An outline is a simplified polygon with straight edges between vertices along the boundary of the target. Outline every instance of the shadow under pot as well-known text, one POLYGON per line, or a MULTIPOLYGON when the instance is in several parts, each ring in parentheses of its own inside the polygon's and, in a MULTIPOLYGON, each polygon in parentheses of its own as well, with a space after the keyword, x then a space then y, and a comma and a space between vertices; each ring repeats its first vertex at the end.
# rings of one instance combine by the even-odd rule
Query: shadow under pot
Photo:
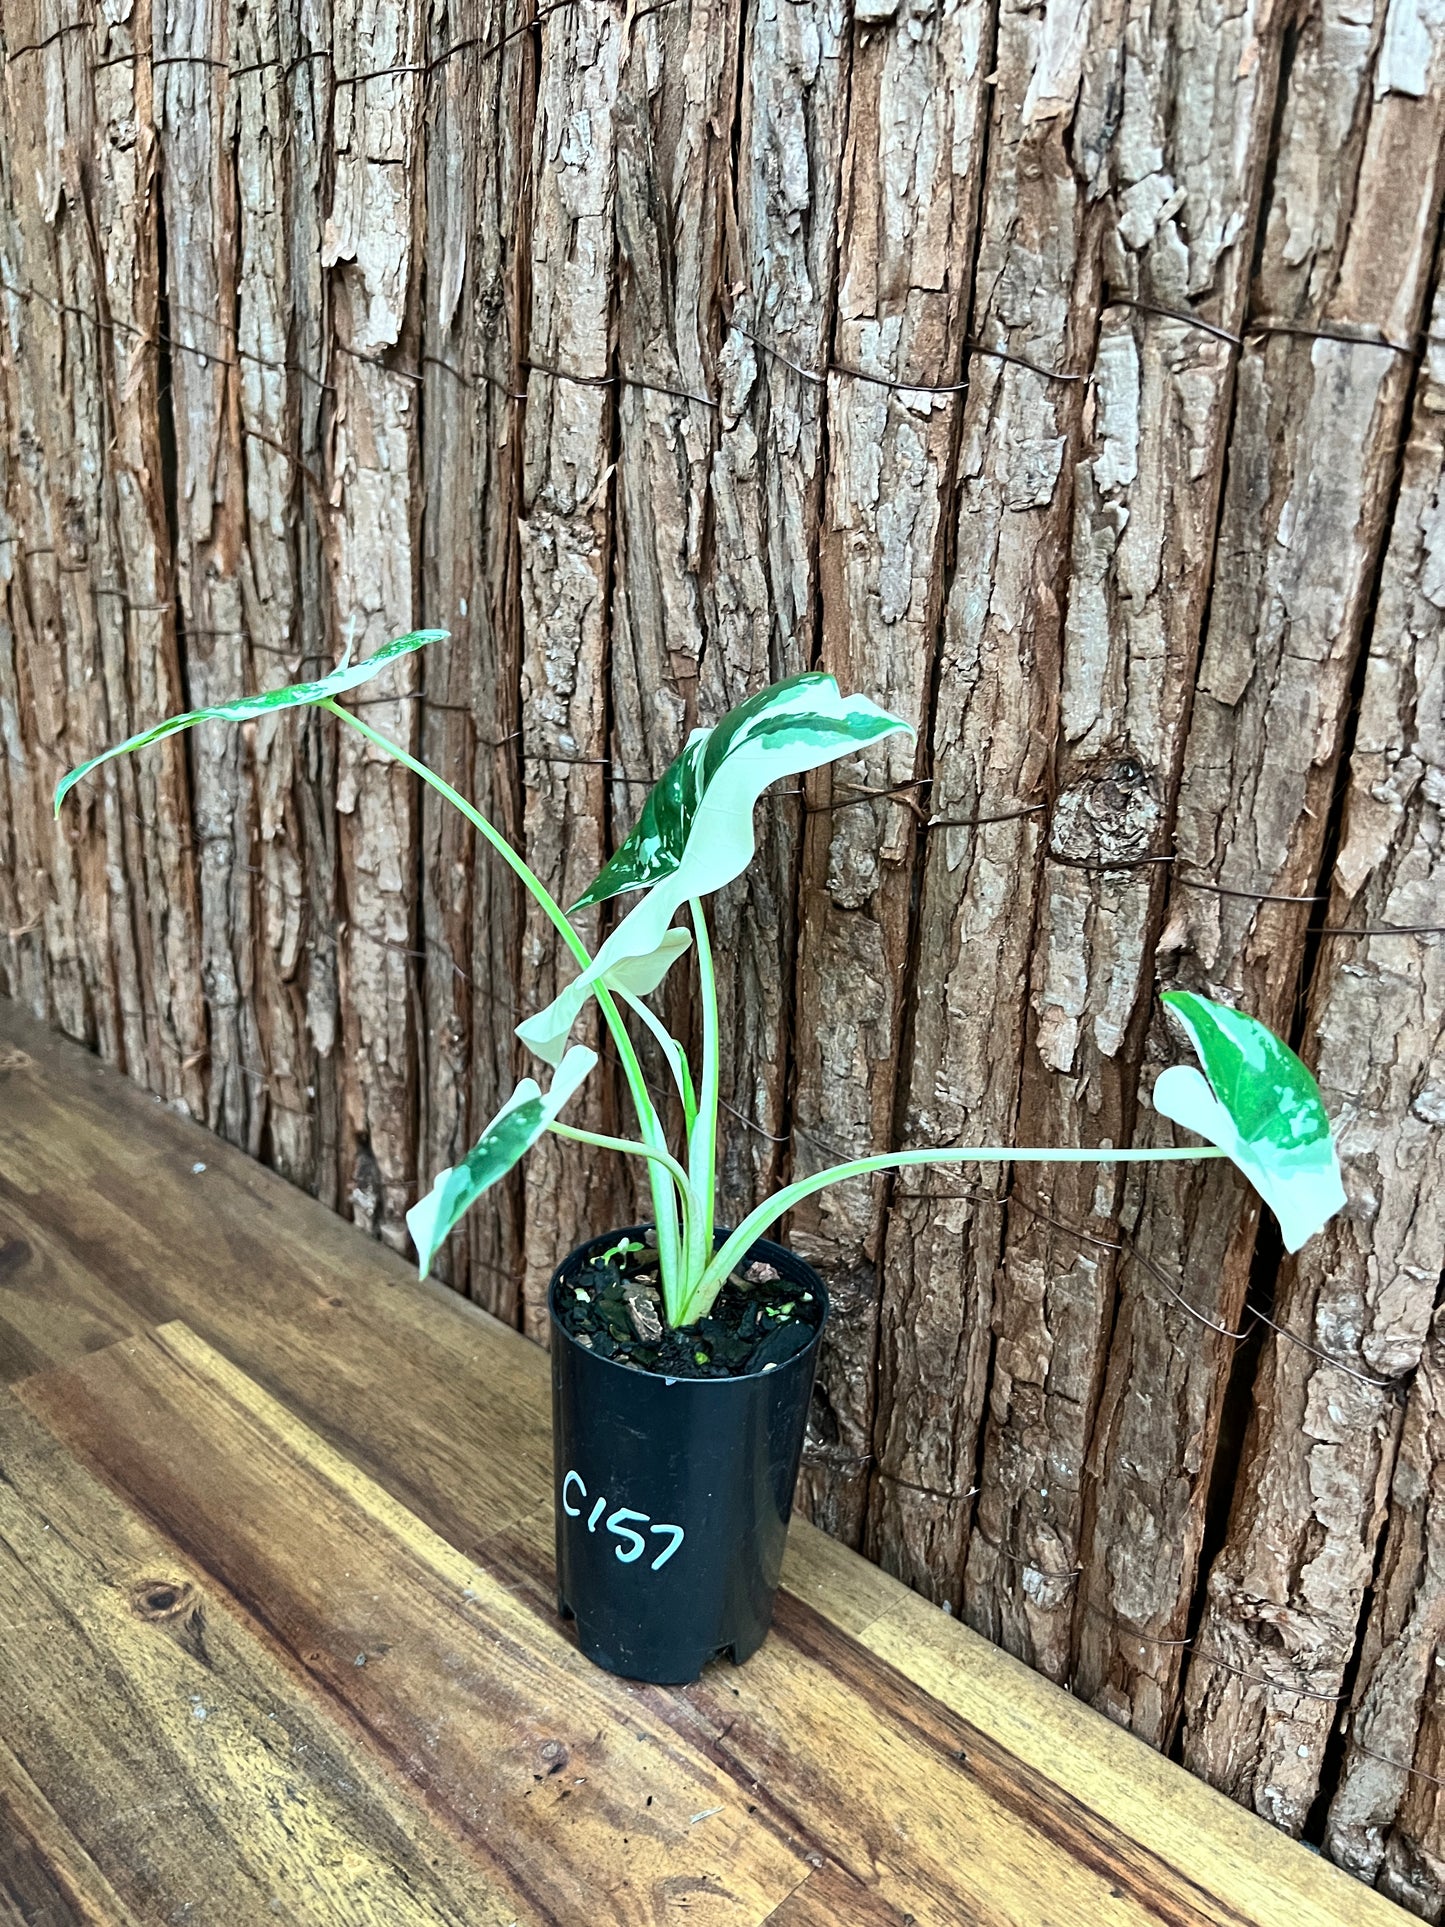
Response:
POLYGON ((788 1295, 817 1309, 816 1321, 801 1347, 783 1360, 725 1377, 668 1377, 590 1350, 558 1317, 559 1301, 598 1276, 593 1262, 624 1239, 642 1240, 646 1226, 597 1238, 573 1251, 555 1273, 550 1289, 558 1603, 561 1615, 575 1619, 581 1650, 601 1668, 630 1679, 669 1685, 691 1683, 716 1655, 742 1663, 762 1644, 772 1618, 827 1303, 826 1288, 812 1267, 784 1247, 759 1239, 737 1270, 768 1265, 788 1295))

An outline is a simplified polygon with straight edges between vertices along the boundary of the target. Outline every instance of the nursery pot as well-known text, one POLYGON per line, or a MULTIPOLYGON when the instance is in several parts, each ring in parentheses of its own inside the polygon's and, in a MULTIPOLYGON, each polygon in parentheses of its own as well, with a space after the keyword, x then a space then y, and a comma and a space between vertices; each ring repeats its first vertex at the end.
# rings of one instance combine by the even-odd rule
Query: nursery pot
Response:
POLYGON ((807 1347, 772 1370, 732 1378, 671 1379, 603 1357, 579 1344, 555 1315, 558 1292, 571 1287, 594 1256, 641 1228, 591 1240, 571 1253, 555 1274, 550 1287, 558 1603, 562 1616, 574 1618, 582 1651, 604 1670, 659 1685, 689 1683, 720 1653, 741 1664, 766 1637, 779 1578, 827 1300, 823 1283, 808 1264, 781 1246, 760 1239, 742 1262, 765 1261, 801 1292, 812 1292, 824 1313, 807 1347))

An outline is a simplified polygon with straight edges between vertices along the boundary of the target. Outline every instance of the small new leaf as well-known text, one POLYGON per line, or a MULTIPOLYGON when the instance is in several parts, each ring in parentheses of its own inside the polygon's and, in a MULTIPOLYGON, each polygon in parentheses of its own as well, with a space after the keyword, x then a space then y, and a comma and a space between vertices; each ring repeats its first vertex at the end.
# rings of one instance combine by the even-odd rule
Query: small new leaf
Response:
POLYGON ((569 1050, 555 1074, 550 1091, 544 1095, 534 1080, 524 1078, 460 1165, 442 1170, 428 1193, 406 1213, 406 1221, 418 1254, 420 1276, 426 1277, 436 1252, 472 1203, 517 1164, 548 1127, 596 1064, 596 1053, 580 1045, 569 1050))
POLYGON ((1216 1144, 1242 1171, 1276 1215, 1287 1250, 1296 1251, 1343 1207, 1346 1201, 1328 1118, 1316 1081, 1295 1053, 1263 1025, 1243 1013, 1187 992, 1167 992, 1162 1000, 1184 1026, 1207 1075, 1184 1065, 1162 1071, 1154 1086, 1153 1105, 1162 1115, 1216 1144))
POLYGON ((84 778, 101 764, 208 720, 242 723, 287 708, 317 704, 370 680, 395 659, 449 635, 445 629, 417 630, 389 641, 364 661, 352 664, 346 659, 325 677, 225 703, 179 714, 136 734, 66 773, 57 786, 54 807, 57 818, 66 795, 84 778))
POLYGON ((841 697, 834 677, 810 671, 768 687, 732 710, 713 728, 696 731, 646 799, 637 824, 575 908, 597 903, 627 891, 645 889, 648 893, 611 934, 588 969, 570 983, 550 1006, 517 1027, 521 1040, 546 1061, 557 1064, 576 1018, 597 984, 630 959, 650 957, 666 939, 671 921, 686 901, 713 893, 744 872, 755 851, 753 812, 761 793, 773 782, 838 760, 891 733, 911 731, 909 725, 861 696, 841 697))

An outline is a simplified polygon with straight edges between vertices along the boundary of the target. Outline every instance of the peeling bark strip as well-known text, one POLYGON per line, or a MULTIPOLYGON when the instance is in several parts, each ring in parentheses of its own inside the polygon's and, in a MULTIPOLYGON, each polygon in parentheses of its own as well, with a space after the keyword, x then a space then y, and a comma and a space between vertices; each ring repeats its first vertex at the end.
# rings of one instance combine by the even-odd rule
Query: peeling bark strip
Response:
MULTIPOLYGON (((423 91, 417 74, 389 72, 336 91, 332 105, 333 194, 322 240, 321 265, 332 272, 335 409, 331 524, 335 633, 360 656, 413 625, 417 599, 415 531, 420 391, 416 378, 386 364, 395 349, 402 369, 416 365, 414 256, 420 198, 417 159, 423 91)), ((337 805, 344 819, 340 847, 347 924, 342 953, 344 1182, 353 1216, 399 1249, 409 1249, 403 1215, 415 1194, 415 1022, 413 949, 417 812, 413 779, 348 731, 340 747, 337 805)), ((335 59, 341 74, 416 64, 425 44, 420 0, 385 0, 381 6, 342 5, 335 16, 335 59)), ((410 655, 368 703, 368 722, 409 749, 416 740, 416 704, 399 699, 415 690, 420 671, 410 655)))
MULTIPOLYGON (((1244 351, 1208 633, 1201 660, 1178 810, 1175 871, 1158 961, 1172 983, 1238 1002, 1272 1027, 1289 1030, 1304 954, 1308 906, 1252 901, 1248 892, 1307 896, 1317 890, 1356 658, 1378 565, 1411 380, 1410 357, 1376 346, 1274 335, 1244 351), (1190 889, 1190 877, 1209 879, 1239 896, 1190 889)), ((1307 37, 1290 75, 1275 186, 1254 293, 1256 313, 1297 323, 1378 328, 1390 341, 1413 340, 1424 318, 1445 178, 1445 15, 1422 20, 1428 88, 1403 87, 1421 54, 1412 42, 1407 75, 1388 20, 1345 37, 1354 65, 1341 57, 1339 36, 1307 37), (1319 139, 1333 124, 1345 137, 1332 148, 1319 139)), ((1182 1649, 1160 1643, 1185 1633, 1231 1345, 1179 1313, 1138 1272, 1126 1279, 1091 1460, 1097 1482, 1080 1592, 1076 1689, 1159 1745, 1177 1718, 1182 1649), (1098 1554, 1129 1542, 1132 1557, 1098 1554)), ((1244 1303, 1259 1212, 1221 1171, 1205 1166, 1145 1167, 1129 1207, 1136 1241, 1210 1318, 1235 1330, 1244 1303)), ((1147 1110, 1138 1122, 1139 1141, 1158 1141, 1161 1127, 1147 1110)), ((1151 1061, 1162 1062, 1170 1046, 1156 1027, 1151 1061)))
MULTIPOLYGON (((166 314, 173 342, 170 375, 175 444, 175 579, 186 650, 188 699, 197 706, 216 703, 253 684, 242 576, 246 511, 235 317, 238 299, 238 180, 230 159, 236 131, 228 122, 226 60, 230 55, 227 13, 201 0, 162 7, 154 19, 155 109, 161 216, 164 225, 166 314)), ((248 747, 242 732, 222 726, 202 728, 188 747, 193 781, 192 819, 201 902, 202 971, 209 1030, 207 1122, 254 1155, 259 1149, 265 1097, 254 972, 259 942, 254 920, 255 791, 248 747)))
MULTIPOLYGON (((699 713, 711 720, 766 682, 812 667, 817 656, 817 536, 823 478, 825 391, 776 357, 813 372, 826 360, 836 268, 838 214, 850 51, 849 8, 839 0, 761 0, 745 8, 729 231, 733 238, 720 305, 718 444, 711 472, 712 566, 706 588, 708 646, 700 666, 699 713), (778 354, 761 350, 748 334, 764 339, 778 354)), ((735 1219, 779 1180, 788 1151, 787 1102, 794 1037, 794 979, 801 814, 796 799, 773 795, 758 810, 758 854, 747 873, 717 899, 712 923, 722 1007, 721 1088, 733 1126, 722 1135, 718 1179, 722 1220, 735 1219)))
MULTIPOLYGON (((1058 700, 1062 595, 1074 467, 1085 387, 1051 382, 1006 361, 973 357, 960 435, 955 556, 943 630, 932 743, 932 786, 920 799, 930 820, 923 874, 902 1141, 1007 1141, 1016 1119, 1025 973, 1058 700)), ((955 1174, 906 1174, 895 1185, 888 1234, 868 1550, 912 1583, 955 1601, 967 1542, 989 1359, 992 1280, 1003 1223, 997 1206, 976 1210, 971 1196, 999 1191, 1001 1180, 966 1170, 955 1174)), ((1100 207, 1107 123, 1122 52, 1122 10, 1101 0, 1081 9, 1006 9, 999 21, 995 89, 971 331, 979 342, 1063 372, 1087 367, 1100 279, 1100 207)))
MULTIPOLYGON (((515 831, 516 810, 501 742, 516 725, 499 692, 516 688, 518 670, 508 605, 517 409, 512 400, 519 212, 515 181, 529 141, 530 81, 520 69, 521 46, 509 61, 458 57, 436 71, 427 123, 427 206, 424 334, 424 621, 452 631, 452 644, 425 656, 421 755, 493 819, 515 831)), ((421 970, 423 979, 421 1183, 463 1156, 512 1088, 516 906, 501 867, 454 810, 429 791, 422 798, 421 970)), ((510 1185, 491 1211, 474 1213, 466 1236, 452 1241, 437 1266, 450 1283, 515 1322, 519 1303, 517 1191, 510 1185)), ((462 39, 488 45, 506 31, 507 10, 495 0, 465 0, 431 18, 432 55, 462 39)))
MULTIPOLYGON (((149 69, 126 63, 91 72, 97 50, 91 34, 55 35, 63 20, 55 5, 18 2, 4 13, 7 43, 50 45, 6 67, 4 90, 4 388, 10 494, 6 518, 17 540, 8 580, 8 626, 14 638, 4 716, 12 808, 16 921, 0 947, 5 986, 159 1092, 204 1116, 206 1040, 184 751, 172 743, 146 765, 109 771, 65 824, 52 825, 49 801, 55 779, 77 754, 171 712, 181 698, 159 419, 156 151, 149 69)), ((104 30, 118 54, 149 46, 151 11, 143 2, 127 23, 104 30)))
POLYGON ((1326 1841, 1331 1858, 1426 1919, 1439 1920, 1445 1903, 1440 1874, 1445 1768, 1445 1706, 1442 1702, 1440 1648, 1445 1629, 1445 1546, 1441 1546, 1445 1517, 1445 1314, 1438 1309, 1409 1399, 1390 1491, 1391 1522, 1374 1580, 1374 1596, 1349 1713, 1341 1781, 1328 1810, 1326 1841))
MULTIPOLYGON (((1244 1672, 1334 1695, 1343 1690, 1367 1587, 1377 1583, 1372 1656, 1359 1681, 1347 1774, 1330 1822, 1344 1858, 1408 1905, 1421 1896, 1419 1858, 1442 1850, 1434 1800, 1420 1807, 1401 1774, 1388 1774, 1368 1750, 1408 1763, 1422 1709, 1418 1687, 1399 1697, 1411 1668, 1423 1682, 1420 1623, 1430 1584, 1401 1550, 1421 1492, 1421 1409, 1434 1369, 1416 1385, 1405 1417, 1398 1383, 1419 1366, 1440 1281, 1445 1222, 1445 951, 1441 936, 1328 938, 1315 985, 1306 1042, 1334 1116, 1355 1202, 1348 1215, 1283 1268, 1275 1319, 1351 1368, 1347 1373, 1282 1340, 1268 1345, 1254 1386, 1254 1421, 1227 1540, 1213 1568, 1199 1644, 1244 1672), (1389 1503, 1395 1506, 1380 1590, 1375 1557, 1389 1503), (1403 1415, 1409 1455, 1394 1469, 1403 1415)), ((1340 929, 1430 923, 1445 900, 1445 856, 1440 837, 1445 672, 1445 349, 1434 347, 1417 389, 1405 466, 1373 625, 1327 924, 1340 929)), ((1254 1686, 1194 1659, 1188 1682, 1185 1758, 1195 1770, 1298 1834, 1317 1795, 1336 1708, 1254 1686)), ((1437 290, 1432 330, 1445 323, 1445 289, 1437 290)))
MULTIPOLYGON (((635 22, 623 65, 618 112, 616 371, 655 386, 617 388, 616 527, 612 592, 610 820, 614 845, 631 826, 647 793, 647 780, 672 761, 692 725, 717 719, 713 690, 699 703, 699 681, 708 647, 709 482, 717 434, 717 334, 725 274, 740 17, 736 6, 674 3, 635 22)), ((664 1009, 673 1033, 687 1040, 696 1016, 682 987, 670 987, 664 1009)), ((644 1059, 654 1091, 670 1094, 671 1078, 647 1037, 644 1059)), ((646 1218, 652 1210, 645 1175, 635 1171, 636 1211, 646 1218)), ((737 1207, 730 1199, 723 1220, 735 1221, 737 1207)))
MULTIPOLYGON (((1151 953, 1164 870, 1149 860, 1165 849, 1208 581, 1233 377, 1231 349, 1207 330, 1119 306, 1103 311, 1078 465, 1045 855, 1039 874, 1016 1136, 1025 1144, 1122 1144, 1132 1132, 1142 1027, 1154 986, 1151 953)), ((1058 1680, 1071 1670, 1075 1595, 1085 1530, 1085 1456, 1107 1356, 1116 1277, 1107 1254, 1087 1238, 1110 1240, 1122 1182, 1110 1167, 1040 1167, 1017 1172, 1002 1263, 993 1288, 995 1351, 976 1528, 969 1547, 964 1596, 969 1621, 1058 1680), (1084 1241, 1056 1226, 1083 1226, 1084 1241)), ((1185 0, 1140 34, 1128 23, 1102 162, 1109 191, 1103 270, 1111 291, 1238 330, 1273 111, 1282 26, 1273 9, 1222 9, 1185 0)), ((1118 1557, 1129 1568, 1126 1528, 1118 1557)))
MULTIPOLYGON (((522 659, 520 720, 523 733, 526 859, 558 900, 569 904, 583 893, 606 857, 603 765, 606 755, 609 554, 612 529, 612 390, 533 371, 528 379, 521 526, 522 659)), ((610 374, 616 177, 615 122, 626 29, 621 12, 602 6, 567 8, 546 18, 532 160, 534 203, 529 359, 599 380, 610 374)), ((544 1138, 527 1161, 523 1327, 539 1338, 546 1335, 545 1292, 557 1257, 614 1219, 612 1174, 566 1145, 544 1138)), ((522 1015, 549 1002, 573 968, 545 917, 528 898, 522 939, 522 1015)), ((595 1129, 607 1123, 600 1079, 573 1106, 575 1123, 595 1129)), ((585 941, 596 946, 596 912, 578 918, 585 941)))
MULTIPOLYGON (((824 1193, 793 1227, 836 1291, 801 1499, 835 1531, 1157 1744, 1183 1725, 1190 1765, 1293 1832, 1328 1810, 1328 1851, 1426 1917, 1445 1918, 1438 1530, 1442 1132, 1439 974, 1444 366, 1419 343, 1445 187, 1445 23, 1437 0, 686 0, 629 9, 612 0, 347 0, 318 12, 271 0, 139 0, 82 17, 53 0, 4 0, 0 27, 0 986, 399 1247, 416 1189, 469 1146, 525 1068, 512 1027, 570 975, 549 927, 447 808, 316 714, 183 738, 103 769, 53 825, 54 778, 97 747, 193 701, 288 682, 423 621, 454 635, 363 695, 367 716, 471 793, 564 899, 585 887, 685 734, 773 678, 818 665, 913 718, 920 736, 760 807, 758 861, 713 911, 723 1004, 723 1221, 784 1177, 884 1143, 1150 1142, 1149 1081, 1175 1045, 1151 1015, 1160 977, 1232 999, 1301 1037, 1341 1121, 1352 1213, 1274 1278, 1226 1169, 1142 1174, 929 1172, 824 1193), (1295 1336, 1261 1348, 1241 1468, 1217 1444, 1238 1354, 1113 1251, 1119 1220, 1207 1318, 1236 1330, 1248 1280, 1295 1336), (962 391, 932 396, 823 372, 832 363, 962 391)), ((472 1217, 443 1260, 454 1285, 537 1334, 553 1260, 585 1234, 632 1217, 635 1176, 554 1143, 472 1217)), ((604 1075, 578 1117, 617 1121, 604 1075)))
MULTIPOLYGON (((295 26, 281 9, 266 5, 238 15, 230 56, 249 71, 237 81, 225 135, 234 153, 234 356, 244 500, 235 570, 242 634, 206 637, 187 629, 187 658, 241 644, 238 662, 249 688, 279 687, 312 673, 331 660, 317 559, 326 509, 315 481, 324 467, 320 427, 321 393, 285 363, 318 364, 322 329, 319 227, 318 63, 302 59, 295 26)), ((272 1162, 294 1181, 335 1199, 335 850, 327 744, 330 722, 307 714, 263 721, 246 744, 254 812, 252 854, 232 848, 234 894, 251 891, 256 935, 253 1056, 240 1066, 250 1140, 267 1145, 272 1162)), ((191 316, 202 342, 218 332, 191 316)), ((220 689, 213 659, 207 682, 220 689)))
MULTIPOLYGON (((794 1175, 891 1144, 907 972, 917 823, 916 799, 874 802, 852 792, 908 784, 926 765, 926 743, 959 399, 899 391, 834 375, 828 390, 829 469, 821 535, 821 665, 913 724, 924 747, 902 735, 808 784, 813 804, 803 845, 798 968, 794 1175)), ((948 0, 938 8, 869 8, 856 15, 843 178, 834 358, 883 377, 941 385, 959 380, 968 310, 991 17, 982 0, 948 0)), ((817 1397, 824 1452, 808 1479, 813 1517, 852 1544, 861 1538, 874 1391, 885 1180, 857 1180, 816 1195, 792 1220, 799 1243, 828 1272, 835 1310, 823 1348, 817 1397), (849 1468, 837 1479, 826 1473, 829 1454, 849 1468)))

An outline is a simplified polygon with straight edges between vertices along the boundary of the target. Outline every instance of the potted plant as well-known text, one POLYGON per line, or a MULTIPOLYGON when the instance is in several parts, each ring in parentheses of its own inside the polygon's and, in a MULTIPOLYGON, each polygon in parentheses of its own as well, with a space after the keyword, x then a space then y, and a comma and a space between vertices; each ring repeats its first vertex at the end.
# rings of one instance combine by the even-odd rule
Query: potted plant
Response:
POLYGON ((550 1289, 559 1603, 591 1658, 622 1675, 662 1683, 688 1682, 719 1652, 742 1662, 767 1633, 828 1299, 822 1278, 765 1234, 801 1199, 845 1177, 911 1165, 1033 1161, 1124 1162, 1229 1156, 1275 1212, 1287 1247, 1294 1251, 1345 1202, 1327 1117, 1315 1081, 1289 1048, 1249 1016, 1186 992, 1163 997, 1204 1067, 1170 1066, 1154 1084, 1154 1108, 1208 1141, 1202 1148, 1066 1150, 1010 1146, 929 1147, 858 1158, 785 1186, 727 1231, 714 1222, 719 1099, 718 997, 703 899, 743 873, 754 852, 753 807, 768 784, 844 757, 908 725, 817 672, 767 687, 691 738, 647 797, 635 826, 573 910, 624 895, 636 899, 592 955, 563 909, 497 829, 443 779, 335 700, 396 658, 446 633, 418 630, 320 680, 167 719, 68 773, 56 789, 57 814, 69 789, 100 762, 211 718, 240 723, 283 707, 320 704, 456 806, 540 904, 578 968, 558 998, 518 1026, 518 1036, 551 1069, 548 1089, 525 1078, 461 1163, 444 1171, 406 1216, 424 1275, 451 1228, 546 1133, 645 1161, 653 1223, 604 1232, 560 1260, 550 1289), (564 1123, 561 1113, 598 1061, 571 1033, 592 999, 616 1049, 637 1116, 637 1139, 610 1138, 564 1123), (700 1058, 696 1068, 646 1000, 690 949, 697 969, 700 1058), (684 1139, 674 1147, 643 1073, 628 1017, 654 1037, 675 1086, 684 1139))

